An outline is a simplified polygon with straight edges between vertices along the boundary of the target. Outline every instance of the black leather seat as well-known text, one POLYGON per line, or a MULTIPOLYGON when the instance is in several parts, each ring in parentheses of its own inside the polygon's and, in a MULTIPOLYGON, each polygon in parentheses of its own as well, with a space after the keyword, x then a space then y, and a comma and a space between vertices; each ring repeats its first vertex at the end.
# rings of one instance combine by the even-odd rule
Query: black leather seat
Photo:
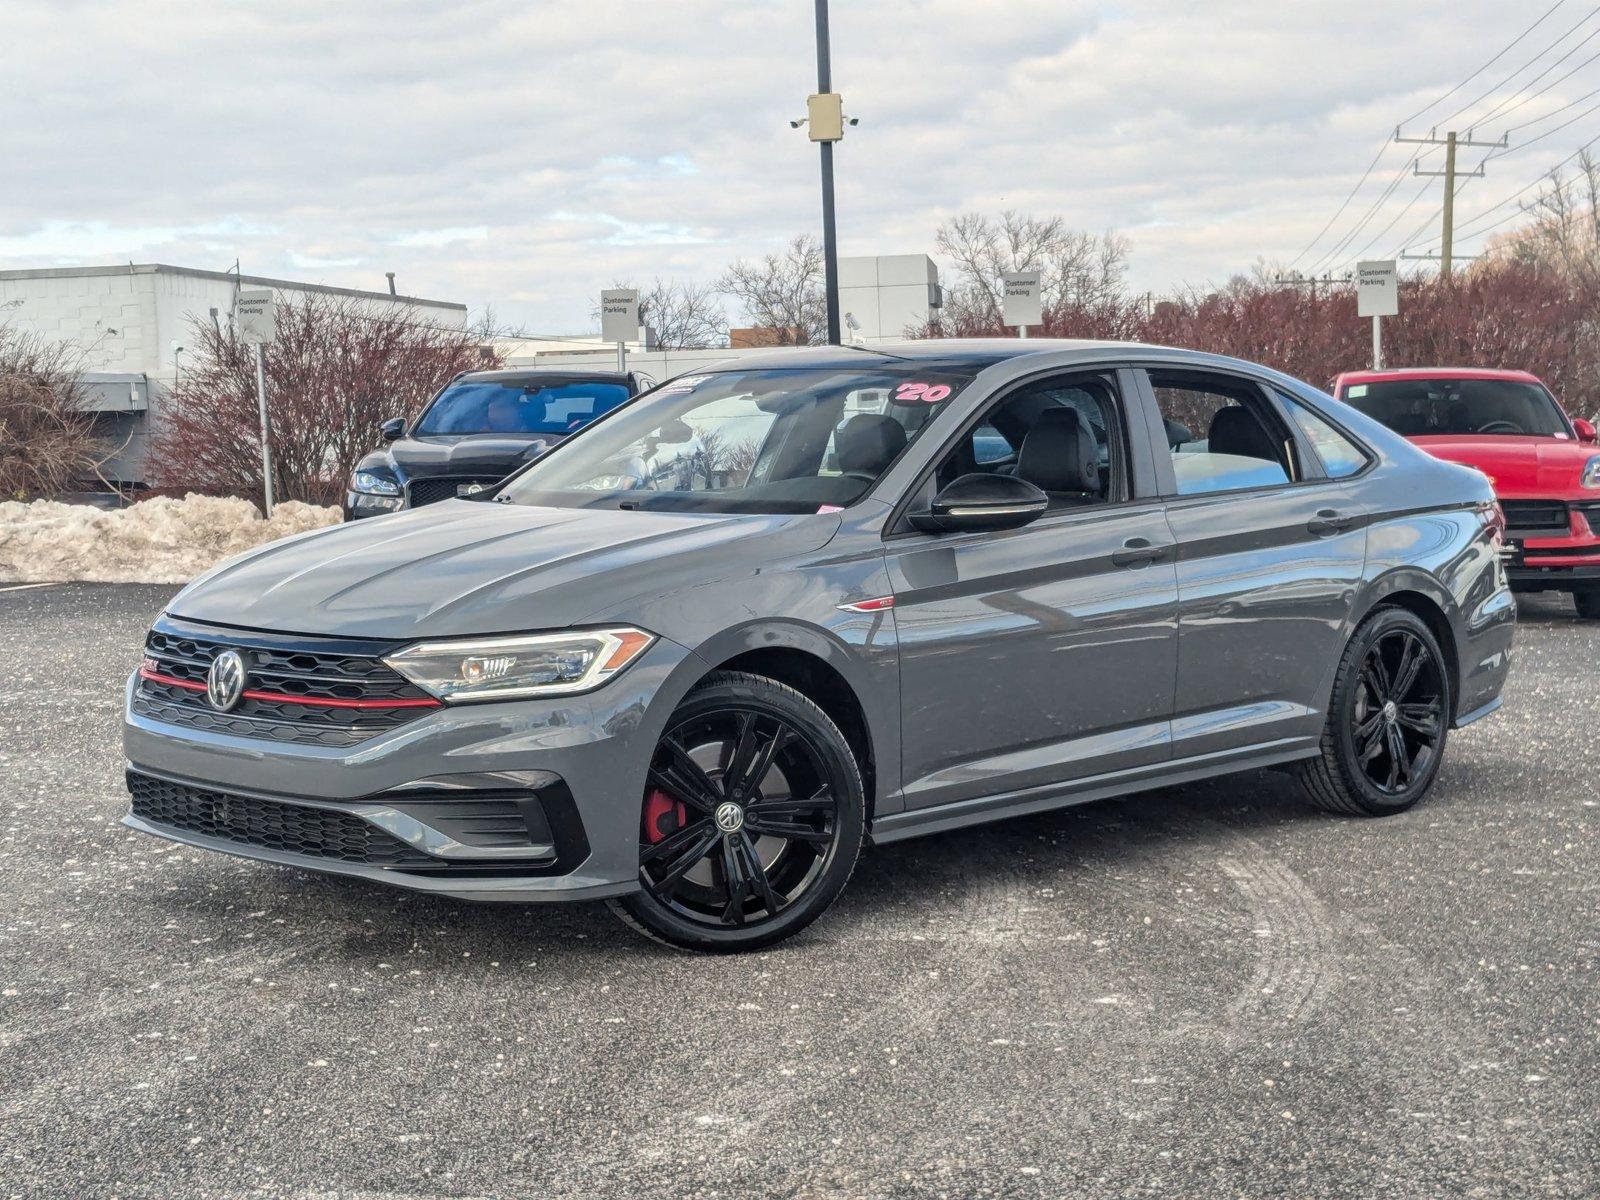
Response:
POLYGON ((1207 448, 1212 453, 1259 459, 1281 464, 1281 453, 1272 436, 1250 410, 1242 406, 1228 406, 1217 411, 1212 420, 1209 430, 1207 448))
POLYGON ((1092 432, 1075 408, 1059 407, 1044 411, 1024 438, 1016 468, 1017 477, 1033 484, 1049 494, 1053 507, 1097 503, 1104 499, 1104 484, 1100 472, 1098 447, 1092 432))
POLYGON ((842 473, 871 481, 876 479, 907 444, 905 428, 896 420, 886 415, 863 413, 850 417, 835 433, 835 457, 842 473))

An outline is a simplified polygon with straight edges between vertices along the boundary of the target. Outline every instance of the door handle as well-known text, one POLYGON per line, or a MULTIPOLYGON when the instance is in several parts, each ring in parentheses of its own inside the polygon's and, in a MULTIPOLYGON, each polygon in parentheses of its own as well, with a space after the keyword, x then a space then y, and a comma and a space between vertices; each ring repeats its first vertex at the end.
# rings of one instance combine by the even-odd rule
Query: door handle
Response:
POLYGON ((1141 537, 1133 537, 1124 542, 1123 547, 1111 554, 1111 561, 1115 566, 1129 568, 1139 568, 1158 560, 1166 553, 1167 547, 1153 544, 1148 539, 1141 537))
POLYGON ((1347 531, 1358 523, 1358 518, 1332 509, 1321 509, 1307 524, 1308 531, 1315 536, 1324 537, 1347 531))

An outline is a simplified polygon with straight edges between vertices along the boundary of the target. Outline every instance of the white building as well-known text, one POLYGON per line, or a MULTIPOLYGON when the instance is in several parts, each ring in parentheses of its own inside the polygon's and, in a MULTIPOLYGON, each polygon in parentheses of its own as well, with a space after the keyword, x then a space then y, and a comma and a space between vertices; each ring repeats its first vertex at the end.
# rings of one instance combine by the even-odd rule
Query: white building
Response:
POLYGON ((857 343, 899 340, 910 331, 922 330, 944 303, 936 264, 925 253, 870 257, 844 257, 839 260, 838 275, 843 340, 857 343))
POLYGON ((0 322, 76 347, 84 355, 84 381, 106 436, 125 448, 107 467, 108 477, 123 482, 141 482, 150 427, 159 421, 164 395, 183 368, 184 347, 195 320, 229 322, 239 288, 275 290, 285 302, 310 293, 352 298, 380 307, 401 306, 447 327, 464 327, 468 312, 464 305, 399 295, 158 264, 0 271, 0 322))

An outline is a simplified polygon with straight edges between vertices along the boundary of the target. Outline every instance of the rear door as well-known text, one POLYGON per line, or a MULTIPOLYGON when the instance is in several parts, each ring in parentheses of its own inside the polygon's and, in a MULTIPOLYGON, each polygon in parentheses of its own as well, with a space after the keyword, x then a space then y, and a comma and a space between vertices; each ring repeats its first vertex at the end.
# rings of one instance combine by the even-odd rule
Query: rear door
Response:
POLYGON ((1285 399, 1252 378, 1221 372, 1151 367, 1139 376, 1168 442, 1159 464, 1169 523, 1178 548, 1179 647, 1172 735, 1175 759, 1272 744, 1288 750, 1320 737, 1332 679, 1365 565, 1367 526, 1345 485, 1329 474, 1285 399))
POLYGON ((913 531, 901 520, 885 542, 901 661, 903 770, 906 806, 911 809, 1037 790, 1044 794, 1074 780, 1166 760, 1176 658, 1176 577, 1170 533, 1154 486, 1154 455, 1142 418, 1130 423, 1125 405, 1132 373, 1109 370, 1048 375, 1012 386, 981 412, 942 457, 911 503, 923 506, 939 486, 974 470, 1037 476, 1052 496, 1052 510, 1023 528, 1000 532, 933 535, 913 531), (1052 444, 1048 433, 1027 453, 1028 439, 1045 412, 1072 407, 1097 442, 1100 471, 1091 481, 1060 477, 1038 453, 1052 444))

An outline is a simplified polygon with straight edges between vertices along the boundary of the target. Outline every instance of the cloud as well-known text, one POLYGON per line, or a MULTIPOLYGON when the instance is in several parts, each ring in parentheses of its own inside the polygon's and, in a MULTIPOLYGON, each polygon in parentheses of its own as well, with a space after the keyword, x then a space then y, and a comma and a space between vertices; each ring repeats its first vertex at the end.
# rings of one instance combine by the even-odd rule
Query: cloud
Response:
MULTIPOLYGON (((8 100, 0 132, 0 267, 155 259, 270 273, 380 289, 392 269, 403 291, 493 307, 502 318, 556 331, 586 327, 596 290, 616 278, 715 277, 732 258, 766 253, 819 226, 816 148, 788 125, 816 84, 810 7, 805 4, 514 0, 342 0, 219 5, 165 0, 10 0, 0 60, 8 100)), ((953 212, 1014 206, 1129 235, 1139 288, 1222 279, 1262 257, 1290 260, 1326 222, 1395 123, 1469 74, 1537 15, 1490 0, 1342 0, 1087 3, 1080 0, 885 0, 833 9, 835 83, 861 123, 838 149, 839 224, 844 253, 931 251, 935 226, 953 212)), ((1598 117, 1491 165, 1461 193, 1460 220, 1511 192, 1600 131, 1598 117)), ((1551 22, 1432 115, 1493 86, 1578 19, 1578 11, 1551 22)), ((1592 88, 1581 71, 1556 91, 1519 105, 1514 121, 1536 117, 1592 88)), ((1392 147, 1344 224, 1351 225, 1406 160, 1392 147)), ((1372 251, 1388 252, 1435 207, 1431 192, 1372 251)), ((1416 191, 1407 183, 1348 250, 1388 223, 1416 191)), ((1529 80, 1536 67, 1487 97, 1479 114, 1529 80)))

